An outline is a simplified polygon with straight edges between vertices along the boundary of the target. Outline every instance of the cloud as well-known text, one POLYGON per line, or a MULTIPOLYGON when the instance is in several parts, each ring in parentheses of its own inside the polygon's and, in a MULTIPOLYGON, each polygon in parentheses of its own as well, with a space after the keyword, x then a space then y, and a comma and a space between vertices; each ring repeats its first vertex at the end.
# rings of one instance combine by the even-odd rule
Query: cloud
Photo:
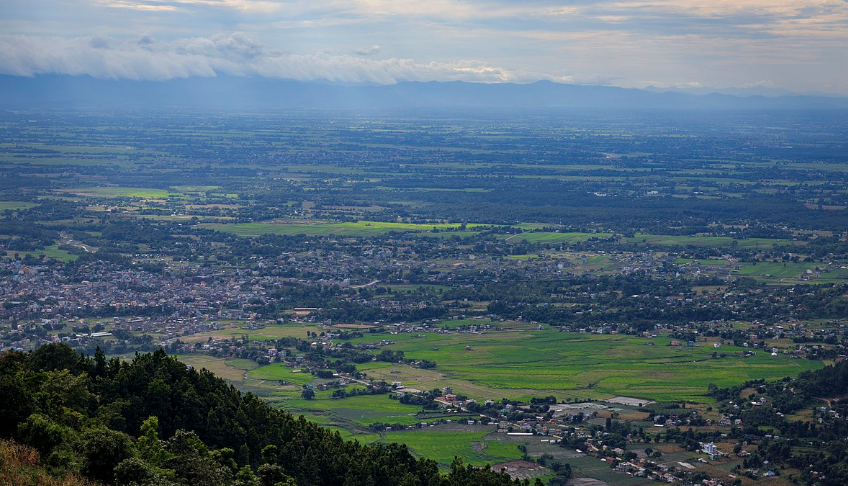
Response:
POLYGON ((379 45, 372 45, 372 46, 357 48, 355 51, 356 54, 360 56, 371 56, 379 53, 381 49, 379 45))
POLYGON ((271 1, 249 0, 140 0, 136 1, 120 0, 97 0, 96 3, 108 8, 118 8, 151 12, 162 11, 172 11, 196 7, 209 7, 249 12, 266 13, 277 11, 283 7, 281 3, 271 1))
POLYGON ((138 3, 119 1, 115 1, 104 5, 105 6, 111 8, 119 8, 131 10, 135 10, 149 12, 161 12, 176 11, 179 7, 172 5, 166 5, 152 4, 138 3))
MULTIPOLYGON (((168 41, 157 40, 146 34, 129 40, 103 36, 89 36, 66 39, 28 36, 0 36, 0 74, 31 76, 42 74, 88 75, 100 79, 163 80, 195 76, 210 77, 219 75, 254 76, 300 80, 324 80, 341 82, 391 84, 403 81, 450 81, 459 80, 489 83, 504 82, 526 83, 544 79, 561 82, 572 82, 573 78, 503 68, 472 60, 422 63, 409 59, 375 60, 343 55, 313 54, 293 54, 269 48, 244 34, 236 33, 206 37, 180 38, 168 41)), ((379 45, 364 49, 365 53, 377 53, 379 45)))
POLYGON ((590 82, 595 79, 621 86, 644 86, 649 79, 671 85, 696 80, 706 86, 740 85, 771 78, 780 86, 800 91, 823 90, 825 86, 843 86, 848 70, 848 1, 842 0, 556 0, 189 0, 0 0, 0 72, 24 74, 51 73, 89 74, 103 78, 154 79, 194 76, 234 75, 388 83, 409 80, 471 80, 485 82, 555 80, 590 82), (132 36, 151 35, 146 44, 132 36), (215 32, 247 32, 215 36, 215 32), (344 53, 348 56, 317 53, 344 53))

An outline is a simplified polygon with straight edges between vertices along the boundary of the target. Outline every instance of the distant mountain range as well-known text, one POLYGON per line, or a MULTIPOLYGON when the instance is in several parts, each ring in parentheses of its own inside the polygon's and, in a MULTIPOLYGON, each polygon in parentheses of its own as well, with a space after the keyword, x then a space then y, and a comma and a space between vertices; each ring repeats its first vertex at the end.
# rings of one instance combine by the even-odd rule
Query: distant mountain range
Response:
POLYGON ((8 109, 35 108, 159 108, 222 109, 342 109, 346 110, 435 109, 600 109, 762 110, 848 109, 848 98, 809 95, 743 96, 716 93, 700 94, 659 90, 655 88, 629 89, 616 87, 562 84, 545 81, 528 84, 487 84, 460 82, 406 82, 393 85, 344 85, 262 78, 234 77, 192 78, 158 81, 102 80, 84 76, 41 75, 31 78, 0 75, 0 107, 8 109))

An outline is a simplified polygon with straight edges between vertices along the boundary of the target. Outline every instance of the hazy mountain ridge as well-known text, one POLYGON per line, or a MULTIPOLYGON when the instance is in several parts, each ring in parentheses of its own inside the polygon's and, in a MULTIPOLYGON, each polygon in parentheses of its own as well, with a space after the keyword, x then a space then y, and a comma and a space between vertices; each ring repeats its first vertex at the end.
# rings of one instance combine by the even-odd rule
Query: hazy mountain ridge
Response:
POLYGON ((589 108, 612 109, 694 109, 745 110, 848 109, 848 98, 798 95, 770 97, 760 96, 737 96, 715 93, 705 95, 599 86, 560 84, 544 81, 528 84, 487 84, 460 82, 406 82, 393 85, 344 85, 260 78, 233 77, 191 78, 162 81, 101 80, 83 76, 66 76, 50 75, 31 78, 8 76, 0 76, 0 106, 13 109, 28 108, 164 108, 173 107, 227 109, 420 109, 424 108, 507 109, 589 108))

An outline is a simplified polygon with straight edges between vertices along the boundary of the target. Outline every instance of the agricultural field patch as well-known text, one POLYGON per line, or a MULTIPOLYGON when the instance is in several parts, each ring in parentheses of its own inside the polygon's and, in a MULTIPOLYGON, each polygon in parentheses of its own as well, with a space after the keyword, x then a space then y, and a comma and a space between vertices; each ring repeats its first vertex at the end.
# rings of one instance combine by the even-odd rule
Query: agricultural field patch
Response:
POLYGON ((652 246, 687 246, 712 247, 735 247, 755 249, 769 249, 780 243, 781 240, 761 238, 735 239, 731 237, 701 236, 677 236, 642 234, 636 234, 635 236, 621 239, 624 242, 652 246))
POLYGON ((404 232, 408 231, 417 232, 426 232, 434 229, 443 230, 459 229, 461 225, 440 223, 430 224, 396 223, 369 221, 361 221, 352 223, 346 222, 337 223, 325 221, 318 221, 310 223, 305 223, 294 221, 287 221, 275 223, 244 223, 228 225, 222 224, 208 224, 202 225, 208 228, 231 233, 241 236, 256 236, 264 234, 285 235, 329 235, 352 236, 372 236, 385 234, 393 231, 404 232))
POLYGON ((70 253, 60 248, 56 243, 52 245, 49 245, 40 250, 24 251, 17 251, 9 250, 4 253, 8 257, 12 257, 16 254, 20 256, 20 257, 29 256, 36 258, 40 258, 42 255, 47 258, 51 258, 63 262, 69 262, 77 259, 78 255, 70 253))
POLYGON ((479 466, 512 460, 520 459, 522 454, 515 444, 502 444, 496 439, 485 438, 491 431, 491 426, 480 432, 443 432, 426 429, 400 432, 387 432, 382 441, 404 444, 414 450, 417 454, 434 460, 442 467, 448 467, 456 456, 462 457, 465 463, 479 466))
POLYGON ((0 201, 0 212, 8 210, 15 211, 15 210, 28 209, 36 206, 36 203, 21 201, 0 201))
POLYGON ((753 357, 742 358, 743 349, 727 346, 719 348, 724 357, 712 357, 717 348, 698 343, 693 347, 669 346, 670 338, 647 339, 636 337, 564 333, 546 329, 542 331, 495 331, 482 334, 459 333, 445 334, 428 334, 423 338, 416 338, 409 334, 392 336, 394 344, 385 348, 404 351, 408 358, 433 360, 439 364, 435 370, 415 370, 404 365, 391 365, 391 369, 400 373, 387 374, 383 365, 369 371, 384 377, 425 383, 429 386, 435 383, 451 384, 460 392, 467 383, 473 385, 466 393, 478 399, 524 396, 530 391, 540 396, 607 398, 618 395, 659 400, 705 400, 707 385, 729 386, 749 379, 776 378, 795 375, 805 370, 821 367, 821 363, 804 360, 793 360, 786 356, 772 357, 761 351, 753 357), (481 389, 489 390, 486 395, 477 395, 481 389))
POLYGON ((285 324, 268 324, 263 327, 251 329, 235 320, 235 323, 230 323, 224 322, 225 328, 215 331, 199 333, 181 338, 184 342, 191 343, 208 340, 210 337, 214 339, 239 339, 246 336, 249 340, 268 341, 276 340, 285 337, 291 337, 306 338, 308 332, 314 332, 318 327, 314 325, 304 325, 295 323, 285 324))
POLYGON ((165 199, 171 196, 176 196, 181 194, 166 190, 149 188, 119 187, 121 186, 103 186, 99 187, 85 187, 59 190, 58 192, 83 196, 111 198, 123 197, 149 199, 165 199))
POLYGON ((312 383, 314 379, 313 375, 309 372, 303 371, 299 368, 290 368, 280 363, 274 363, 251 370, 246 375, 252 379, 263 380, 272 380, 297 385, 304 385, 312 383))

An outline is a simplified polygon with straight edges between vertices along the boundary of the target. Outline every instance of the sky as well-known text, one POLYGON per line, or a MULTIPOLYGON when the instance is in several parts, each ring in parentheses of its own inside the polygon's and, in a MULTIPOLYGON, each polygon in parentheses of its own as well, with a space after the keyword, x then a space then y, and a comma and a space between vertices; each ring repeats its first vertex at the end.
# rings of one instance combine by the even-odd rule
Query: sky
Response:
POLYGON ((527 83, 542 80, 627 87, 728 88, 772 89, 848 96, 848 0, 579 0, 575 1, 435 0, 0 0, 0 74, 27 76, 42 74, 88 75, 106 79, 161 80, 199 76, 231 75, 354 83, 390 84, 405 81, 454 81, 527 83))

